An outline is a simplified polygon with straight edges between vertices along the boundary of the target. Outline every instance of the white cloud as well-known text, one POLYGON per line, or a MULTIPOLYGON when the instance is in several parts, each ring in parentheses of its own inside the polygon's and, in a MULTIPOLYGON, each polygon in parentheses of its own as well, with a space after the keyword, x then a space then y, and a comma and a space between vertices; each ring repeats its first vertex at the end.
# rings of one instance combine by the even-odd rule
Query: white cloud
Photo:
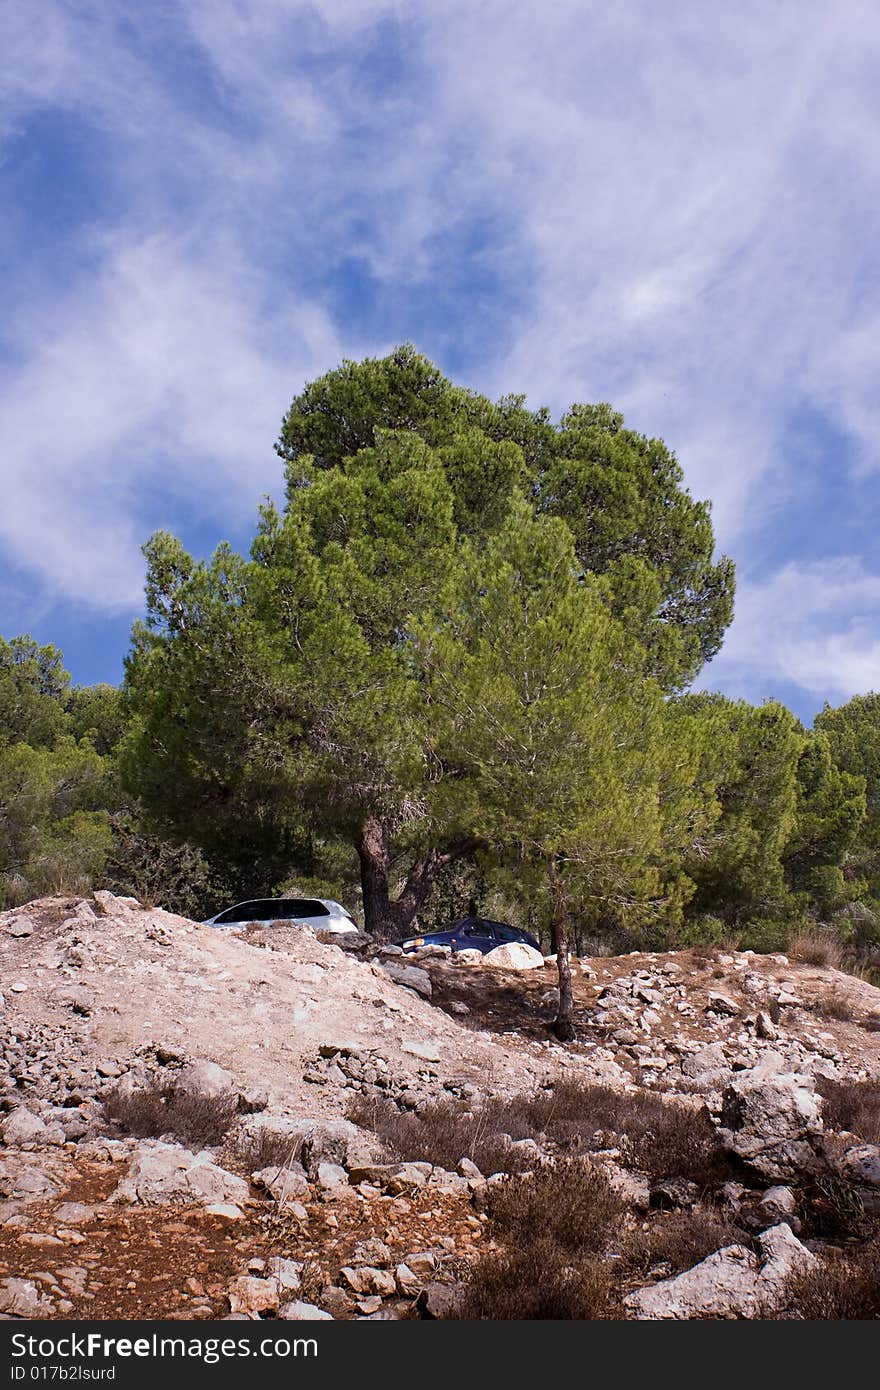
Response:
POLYGON ((220 526, 253 514, 260 496, 278 485, 279 465, 271 447, 283 412, 299 382, 339 355, 339 345, 325 314, 309 302, 268 309, 247 270, 227 248, 151 238, 104 246, 99 272, 64 298, 46 325, 36 316, 18 325, 26 348, 23 367, 7 376, 0 397, 0 436, 5 440, 6 460, 0 539, 13 562, 32 571, 49 590, 114 612, 138 607, 142 580, 139 546, 151 525, 175 526, 175 508, 188 503, 220 526))
MULTIPOLYGON (((872 229, 880 193, 880 145, 875 138, 880 15, 866 0, 751 0, 729 6, 439 0, 414 8, 400 0, 184 0, 177 8, 42 2, 38 26, 30 4, 4 6, 0 132, 12 137, 40 109, 65 110, 102 133, 114 211, 71 243, 71 279, 59 299, 52 267, 24 268, 5 331, 21 363, 0 387, 8 500, 0 541, 51 588, 106 608, 135 602, 148 493, 199 502, 224 523, 278 476, 271 449, 282 409, 303 378, 404 336, 387 318, 370 339, 352 333, 342 307, 332 323, 318 289, 353 255, 399 303, 426 286, 446 296, 442 268, 457 235, 483 218, 493 228, 482 268, 496 278, 487 292, 514 307, 478 361, 469 344, 485 342, 482 296, 449 298, 449 326, 473 363, 471 385, 524 392, 559 411, 573 400, 610 399, 645 431, 663 435, 680 457, 693 492, 712 498, 720 543, 758 577, 755 585, 741 585, 737 621, 712 679, 735 662, 758 677, 762 617, 750 598, 765 566, 757 539, 768 517, 805 483, 790 437, 790 418, 805 406, 853 441, 852 456, 839 466, 869 474, 879 461, 877 255, 872 229), (99 517, 103 544, 74 545, 99 517)), ((873 650, 859 588, 839 573, 840 604, 823 619, 819 658, 808 616, 779 632, 779 674, 816 692, 864 678, 873 650)), ((808 536, 800 540, 802 574, 815 574, 808 536)), ((771 612, 779 575, 765 594, 771 612)))
POLYGON ((808 563, 791 563, 766 578, 741 584, 737 600, 737 615, 721 653, 701 675, 700 688, 721 688, 733 695, 755 698, 772 695, 781 685, 799 687, 817 700, 844 701, 854 694, 880 688, 880 573, 871 572, 859 561, 846 557, 808 563))

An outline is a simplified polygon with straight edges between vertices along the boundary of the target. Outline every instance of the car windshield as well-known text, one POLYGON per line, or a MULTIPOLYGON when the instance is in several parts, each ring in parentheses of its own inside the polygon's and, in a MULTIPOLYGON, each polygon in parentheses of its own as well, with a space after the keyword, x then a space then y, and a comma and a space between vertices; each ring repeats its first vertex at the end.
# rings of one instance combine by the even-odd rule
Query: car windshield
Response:
POLYGON ((257 900, 240 904, 223 912, 215 919, 218 924, 237 922, 277 921, 311 917, 330 916, 328 908, 319 900, 297 899, 283 899, 281 900, 257 900))
POLYGON ((495 934, 504 942, 522 942, 523 938, 523 934, 516 929, 504 925, 496 924, 495 929, 495 934))

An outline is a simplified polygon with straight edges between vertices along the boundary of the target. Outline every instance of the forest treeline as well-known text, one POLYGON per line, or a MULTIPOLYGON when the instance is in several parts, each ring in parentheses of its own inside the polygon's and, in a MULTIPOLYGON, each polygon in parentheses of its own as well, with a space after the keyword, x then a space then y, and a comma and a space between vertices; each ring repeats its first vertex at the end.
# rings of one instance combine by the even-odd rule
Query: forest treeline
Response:
POLYGON ((880 695, 870 692, 820 712, 809 730, 775 700, 758 706, 688 689, 720 646, 733 613, 734 566, 715 554, 709 506, 688 496, 676 458, 662 441, 634 433, 608 405, 576 405, 557 423, 513 395, 495 403, 450 382, 409 345, 380 360, 342 363, 295 397, 275 445, 286 470, 285 502, 262 507, 248 556, 224 546, 201 562, 166 532, 147 543, 146 619, 135 623, 122 686, 72 687, 60 652, 22 635, 0 643, 0 899, 7 907, 44 893, 102 883, 199 917, 231 900, 298 889, 340 898, 359 910, 368 930, 384 939, 474 908, 561 940, 618 948, 725 940, 772 951, 807 922, 863 948, 880 945, 880 695))

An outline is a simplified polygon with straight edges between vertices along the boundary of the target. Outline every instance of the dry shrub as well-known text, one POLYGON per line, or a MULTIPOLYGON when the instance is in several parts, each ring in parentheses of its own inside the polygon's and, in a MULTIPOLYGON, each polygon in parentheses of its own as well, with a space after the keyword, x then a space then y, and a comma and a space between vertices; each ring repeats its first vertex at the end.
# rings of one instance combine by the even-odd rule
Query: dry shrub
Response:
POLYGON ((609 1137, 622 1137, 627 1159, 654 1178, 683 1177, 704 1185, 715 1178, 730 1176, 729 1162, 705 1108, 697 1110, 646 1092, 628 1093, 597 1085, 586 1085, 573 1081, 561 1081, 553 1089, 517 1099, 506 1108, 505 1121, 514 1137, 546 1138, 564 1152, 588 1151, 608 1146, 609 1137))
POLYGON ((573 1260, 570 1252, 551 1241, 534 1241, 523 1246, 485 1255, 474 1264, 464 1287, 459 1317, 474 1320, 599 1320, 619 1317, 619 1306, 611 1267, 599 1259, 573 1260))
POLYGON ((831 933, 816 930, 800 932, 794 935, 789 944, 788 953, 791 959, 800 963, 814 966, 841 970, 845 968, 846 953, 845 948, 839 937, 831 933))
POLYGON ((348 1110, 348 1117, 357 1124, 372 1130, 395 1157, 404 1161, 424 1161, 454 1171, 463 1157, 469 1158, 486 1174, 525 1170, 533 1160, 511 1148, 504 1135, 511 1135, 503 1103, 494 1101, 472 1108, 461 1102, 446 1100, 435 1102, 416 1112, 400 1112, 391 1101, 368 1102, 358 1099, 348 1110))
POLYGON ((838 1081, 822 1078, 817 1083, 817 1089, 823 1100, 823 1117, 826 1125, 832 1129, 848 1131, 857 1135, 867 1143, 880 1143, 880 1080, 852 1081, 838 1081))
POLYGON ((500 1237, 511 1243, 524 1244, 539 1239, 554 1243, 572 1254, 596 1253, 604 1249, 617 1229, 626 1209, 622 1198, 614 1191, 605 1175, 587 1159, 569 1159, 542 1165, 530 1174, 509 1176, 490 1188, 487 1194, 486 1209, 494 1229, 500 1237))
POLYGON ((880 1014, 874 1014, 868 1015, 857 1021, 858 1026, 865 1031, 875 1033, 880 1031, 880 1014))
POLYGON ((233 1095, 209 1095, 198 1092, 178 1092, 171 1083, 155 1082, 134 1090, 117 1086, 103 1101, 106 1117, 127 1134, 137 1137, 159 1137, 167 1134, 187 1145, 211 1146, 221 1143, 236 1117, 238 1099, 233 1095))
POLYGON ((721 1248, 735 1244, 752 1246, 752 1238, 740 1228, 725 1214, 711 1205, 702 1205, 687 1211, 679 1210, 661 1213, 630 1234, 627 1240, 624 1253, 628 1265, 634 1272, 643 1275, 660 1266, 664 1267, 665 1275, 670 1277, 691 1268, 721 1248))
POLYGON ((814 1014, 823 1019, 846 1022, 852 1020, 852 1005, 845 992, 838 984, 834 984, 824 995, 814 1001, 810 1007, 814 1014))
POLYGON ((791 1278, 786 1287, 786 1299, 783 1311, 768 1316, 784 1319, 820 1321, 874 1320, 880 1318, 880 1243, 875 1243, 857 1252, 845 1252, 822 1258, 818 1266, 801 1271, 791 1278))
POLYGON ((254 1133, 247 1132, 235 1134, 229 1157, 248 1172, 275 1167, 279 1169, 289 1167, 300 1158, 305 1138, 300 1136, 293 1139, 261 1129, 254 1133))
POLYGON ((826 1239, 866 1241, 877 1238, 880 1228, 877 1217, 866 1210, 856 1185, 839 1174, 829 1171, 808 1182, 800 1191, 799 1213, 806 1233, 826 1239))
POLYGON ((565 1155, 589 1152, 622 1138, 627 1160, 656 1179, 679 1176, 698 1182, 702 1189, 732 1175, 731 1161, 721 1146, 707 1111, 683 1106, 648 1093, 624 1093, 602 1086, 563 1080, 550 1089, 517 1096, 507 1102, 496 1098, 472 1107, 456 1101, 439 1101, 418 1112, 400 1113, 390 1101, 356 1101, 348 1113, 355 1122, 374 1131, 396 1157, 405 1160, 425 1160, 453 1170, 463 1156, 471 1158, 484 1173, 523 1171, 533 1165, 533 1158, 510 1147, 509 1140, 532 1139, 565 1155))

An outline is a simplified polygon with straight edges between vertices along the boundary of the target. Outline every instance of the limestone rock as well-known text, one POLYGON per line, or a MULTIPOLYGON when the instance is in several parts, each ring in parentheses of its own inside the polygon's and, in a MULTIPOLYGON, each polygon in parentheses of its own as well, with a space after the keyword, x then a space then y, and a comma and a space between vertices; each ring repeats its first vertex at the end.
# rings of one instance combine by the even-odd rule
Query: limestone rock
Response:
POLYGON ((725 1146, 767 1179, 784 1181, 817 1168, 821 1146, 822 1126, 820 1102, 809 1078, 795 1073, 774 1070, 775 1062, 771 1057, 755 1068, 732 1076, 723 1095, 720 1136, 725 1146))
POLYGON ((395 959, 382 960, 382 969, 394 982, 413 990, 425 998, 430 999, 432 995, 432 985, 430 977, 427 972, 419 967, 405 964, 395 959))
POLYGON ((6 1117, 0 1126, 3 1142, 10 1146, 23 1147, 48 1143, 47 1127, 44 1121, 23 1106, 18 1106, 6 1117))
POLYGON ((661 1320, 715 1317, 759 1319, 764 1311, 780 1304, 786 1281, 797 1268, 812 1263, 816 1259, 796 1238, 786 1224, 781 1223, 759 1236, 760 1256, 739 1245, 725 1247, 682 1274, 628 1295, 624 1301, 630 1313, 640 1320, 661 1320))
POLYGON ((178 1092, 185 1095, 215 1100, 222 1100, 237 1095, 237 1084, 234 1076, 224 1068, 209 1060, 199 1059, 189 1063, 182 1068, 175 1078, 175 1085, 178 1092))
POLYGON ((847 1150, 839 1164, 841 1172, 852 1181, 868 1186, 880 1188, 880 1145, 865 1143, 853 1147, 847 1150))
POLYGON ((177 1145, 145 1140, 138 1146, 127 1174, 111 1196, 109 1201, 135 1203, 149 1206, 188 1203, 204 1205, 223 1203, 240 1204, 247 1201, 249 1194, 248 1182, 215 1164, 209 1152, 195 1154, 177 1145))
POLYGON ((279 1285, 273 1277, 268 1279, 245 1275, 238 1277, 231 1282, 227 1291, 231 1313, 241 1313, 258 1316, 263 1313, 277 1312, 279 1308, 279 1285))
POLYGON ((300 1321, 309 1320, 333 1320, 332 1315, 313 1304, 301 1301, 291 1301, 280 1306, 278 1313, 279 1319, 300 1321))
POLYGON ((522 971, 543 968, 544 960, 542 953, 522 942, 509 942, 495 948, 484 955, 483 965, 505 970, 522 971))
POLYGON ((50 1316, 55 1310, 52 1300, 42 1295, 33 1281, 28 1279, 11 1277, 0 1280, 0 1314, 8 1316, 28 1319, 50 1316))

